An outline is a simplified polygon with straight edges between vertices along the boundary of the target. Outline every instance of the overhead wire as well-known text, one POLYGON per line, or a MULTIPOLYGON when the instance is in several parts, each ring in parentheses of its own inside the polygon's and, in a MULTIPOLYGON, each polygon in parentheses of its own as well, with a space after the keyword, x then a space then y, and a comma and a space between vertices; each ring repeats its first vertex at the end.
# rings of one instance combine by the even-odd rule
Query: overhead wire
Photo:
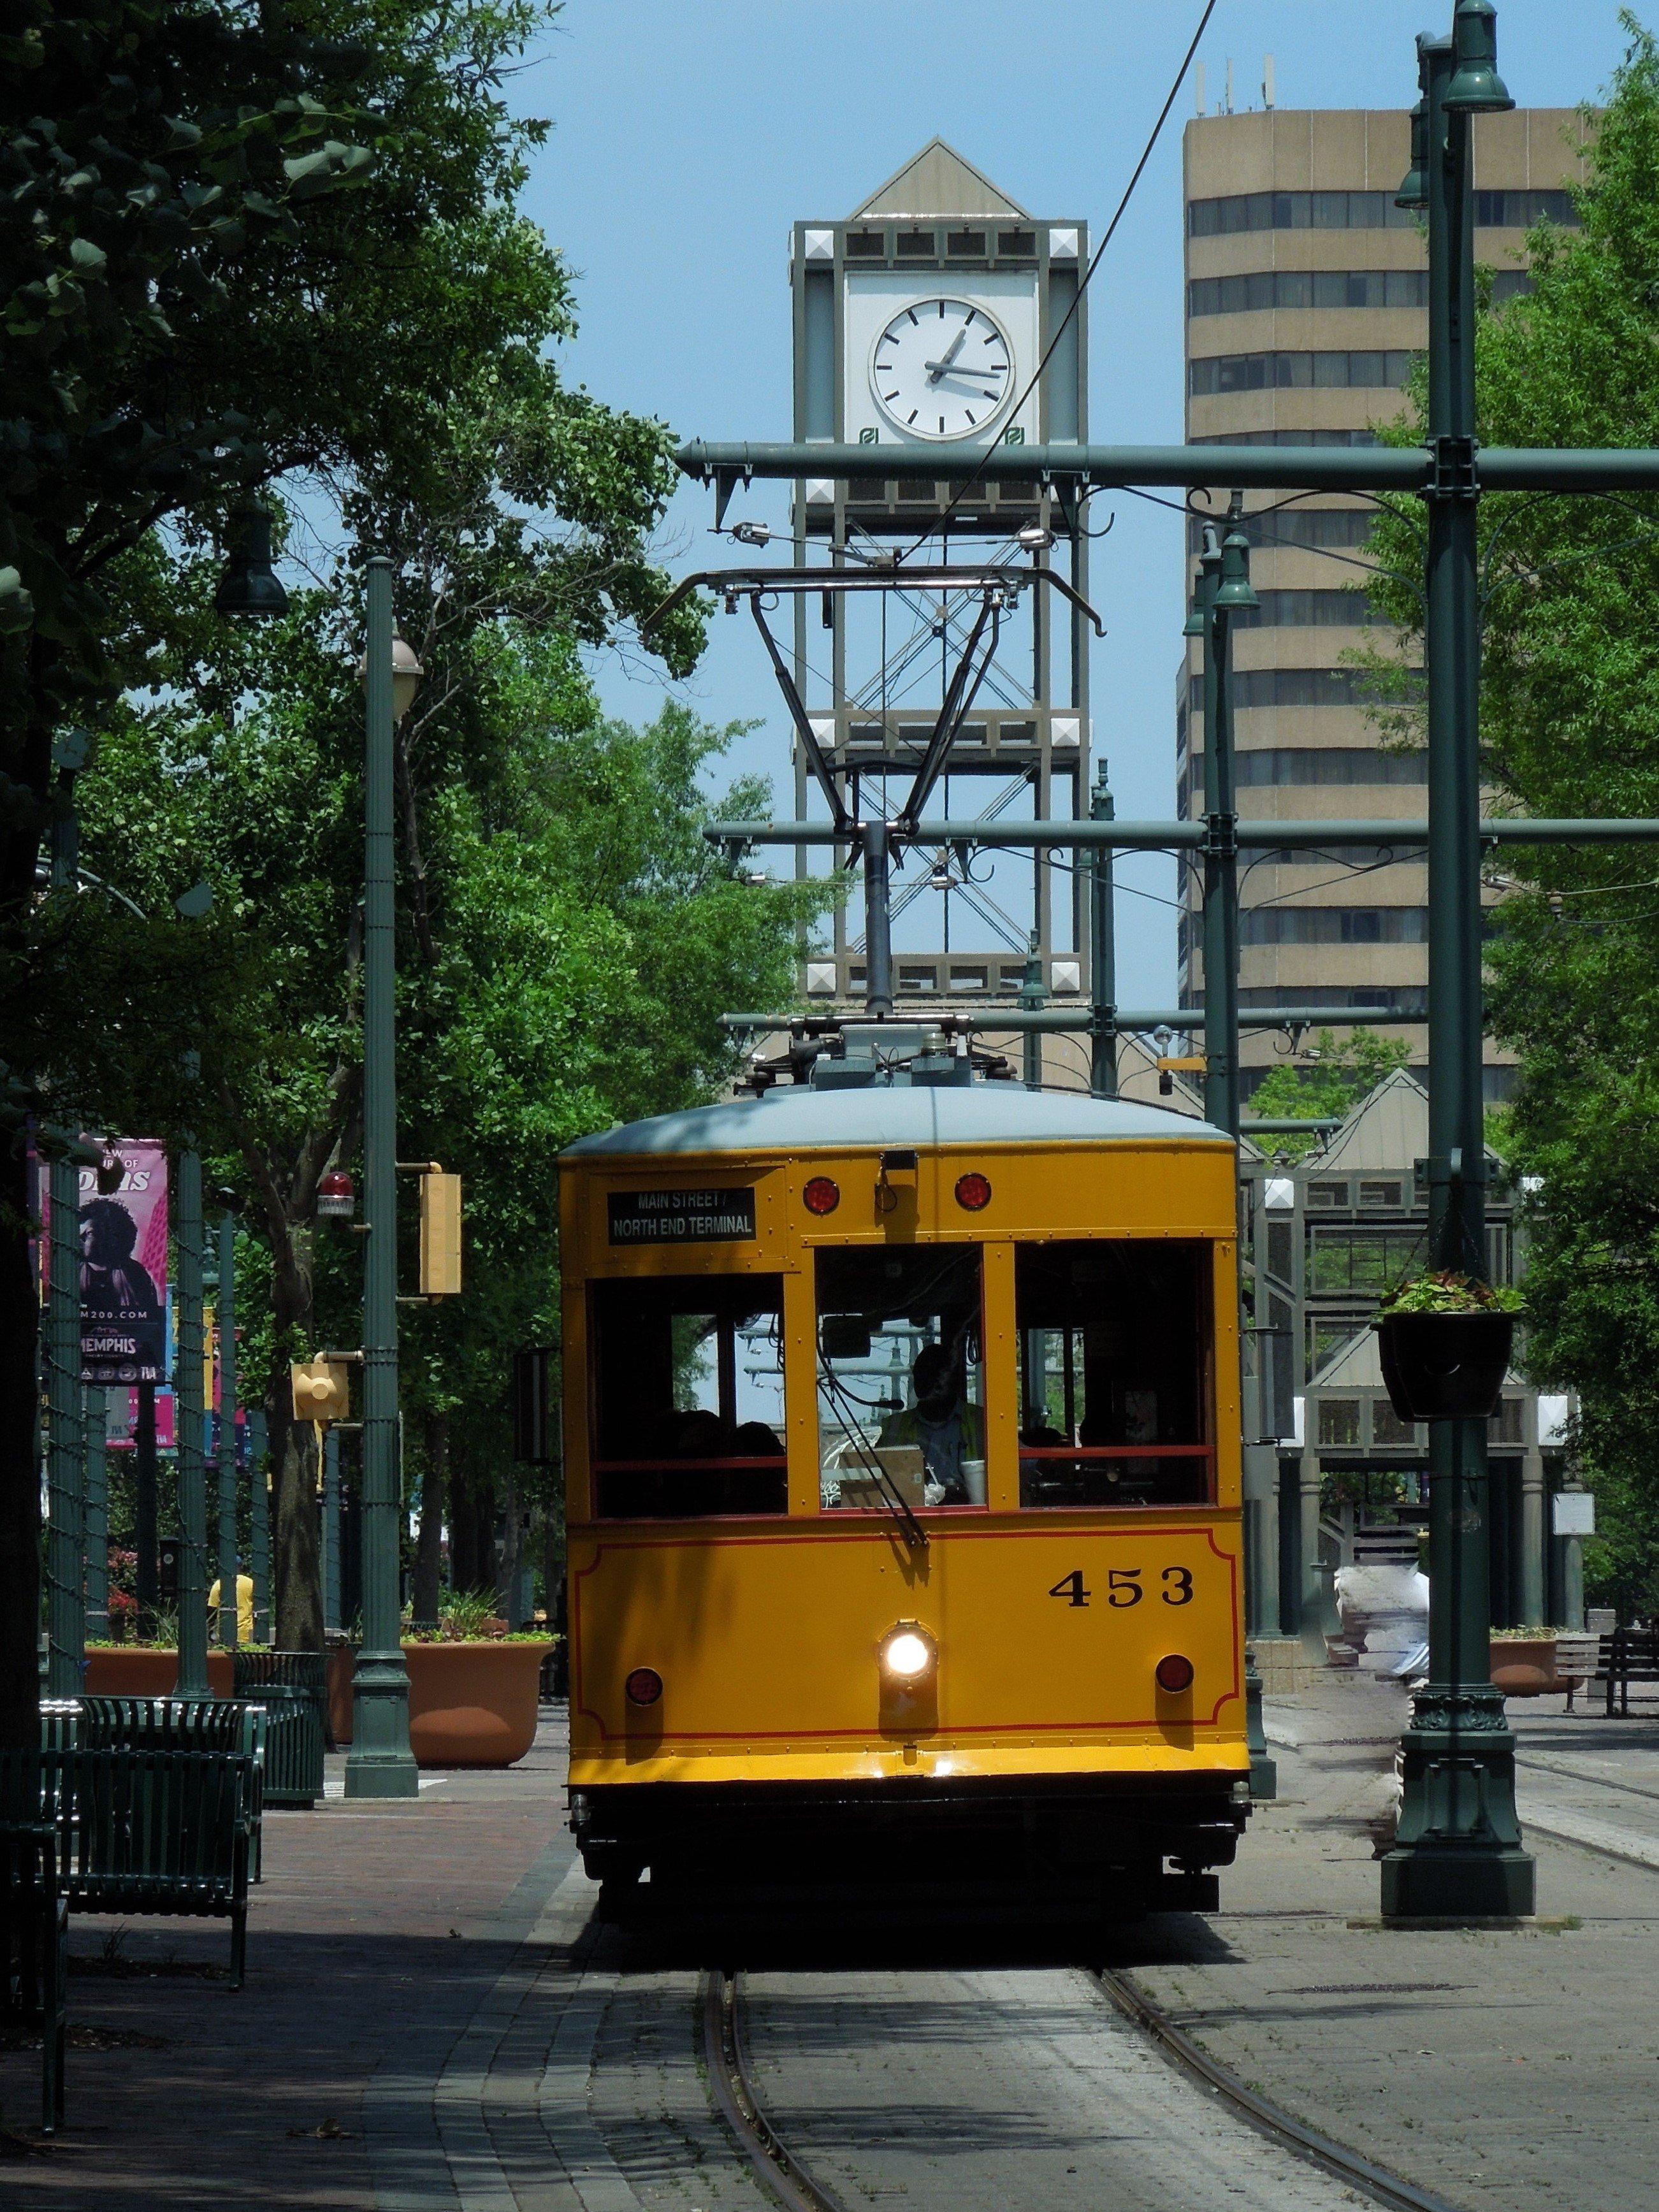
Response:
POLYGON ((987 466, 1006 438, 1010 426, 1034 391, 1060 343, 1078 313, 1088 287, 1121 221, 1182 88, 1218 0, 1206 0, 1202 14, 1157 118, 1117 206, 1074 294, 1030 377, 980 462, 975 472, 956 488, 941 516, 912 545, 896 557, 896 567, 921 548, 936 531, 942 531, 964 497, 982 478, 987 466))

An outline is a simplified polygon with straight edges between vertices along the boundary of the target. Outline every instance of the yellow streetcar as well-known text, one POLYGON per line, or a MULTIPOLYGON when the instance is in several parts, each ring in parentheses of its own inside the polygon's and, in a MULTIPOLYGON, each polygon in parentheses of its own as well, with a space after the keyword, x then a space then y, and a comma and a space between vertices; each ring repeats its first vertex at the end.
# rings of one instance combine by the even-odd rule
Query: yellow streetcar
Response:
POLYGON ((866 1883, 884 1893, 958 1884, 1073 1909, 1209 1905, 1249 1812, 1243 1680, 1234 1146, 1221 1131, 1163 1110, 984 1080, 963 1036, 888 1020, 796 1043, 789 1080, 744 1098, 615 1128, 574 1144, 562 1158, 572 1823, 588 1870, 617 1895, 650 1867, 652 1886, 866 1883))

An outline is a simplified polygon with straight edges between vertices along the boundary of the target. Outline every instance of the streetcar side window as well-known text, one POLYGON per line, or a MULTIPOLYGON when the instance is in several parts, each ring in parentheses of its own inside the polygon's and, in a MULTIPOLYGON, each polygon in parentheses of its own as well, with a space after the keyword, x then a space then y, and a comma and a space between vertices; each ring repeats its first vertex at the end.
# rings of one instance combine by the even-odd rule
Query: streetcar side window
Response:
POLYGON ((592 1287, 591 1329, 594 1445, 592 1464, 596 1513, 605 1518, 697 1517, 719 1515, 783 1514, 787 1500, 784 1419, 781 1278, 776 1275, 671 1277, 595 1283, 592 1287))
POLYGON ((1020 1504, 1034 1510, 1203 1504, 1212 1495, 1214 1456, 1209 1419, 1209 1248, 1201 1244, 1099 1240, 1018 1244, 1016 1255, 1016 1305, 1019 1364, 1020 1504))
POLYGON ((977 1247, 934 1246, 819 1250, 817 1255, 817 1393, 821 1503, 825 1509, 885 1510, 982 1506, 986 1504, 985 1426, 980 1251, 977 1247))

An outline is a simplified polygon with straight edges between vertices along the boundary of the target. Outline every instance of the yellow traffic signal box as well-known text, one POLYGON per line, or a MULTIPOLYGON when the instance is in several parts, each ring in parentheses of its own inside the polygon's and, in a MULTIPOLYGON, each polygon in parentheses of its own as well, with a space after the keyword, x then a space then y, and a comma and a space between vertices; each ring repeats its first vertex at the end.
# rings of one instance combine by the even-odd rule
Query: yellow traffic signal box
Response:
POLYGON ((348 1367, 344 1363, 324 1358, 291 1364, 290 1374, 295 1419, 327 1425, 349 1419, 350 1410, 348 1367))
POLYGON ((419 1289, 422 1295, 429 1297, 458 1295, 461 1289, 461 1176, 430 1169, 420 1176, 419 1289))

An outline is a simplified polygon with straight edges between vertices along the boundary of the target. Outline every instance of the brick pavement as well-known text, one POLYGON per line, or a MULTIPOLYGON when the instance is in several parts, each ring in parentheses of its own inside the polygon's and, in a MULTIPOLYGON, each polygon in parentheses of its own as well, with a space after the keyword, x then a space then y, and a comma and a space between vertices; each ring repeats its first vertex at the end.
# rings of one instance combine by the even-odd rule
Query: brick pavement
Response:
MULTIPOLYGON (((10 2212, 172 2212, 185 2206, 370 2209, 378 2202, 371 2153, 380 2150, 381 2205, 457 2205, 455 2191, 442 2185, 429 2087, 461 2031, 496 1986, 574 1856, 562 1817, 563 1738, 547 1716, 527 1760, 507 1773, 451 1774, 410 1804, 327 1801, 313 1812, 267 1814, 264 1881, 251 1894, 248 1983, 240 1993, 227 1985, 228 1923, 156 1919, 125 1923, 113 1974, 99 1955, 118 1923, 84 1917, 71 1921, 70 2033, 116 2041, 114 2049, 70 2049, 66 2128, 50 2149, 0 2162, 0 2200, 10 2212), (422 2176, 420 2192, 409 2195, 373 2137, 377 2100, 364 2094, 382 2068, 377 2106, 394 2121, 405 2172, 422 2176), (388 2078, 412 2094, 387 2096, 388 2078)), ((12 2127, 38 2119, 38 2054, 0 2052, 0 2111, 12 2127)))
POLYGON ((1257 1813, 1235 1869, 1223 1876, 1223 1910, 1185 1957, 1133 1965, 1140 1983, 1219 2059, 1317 2127, 1455 2203, 1522 2212, 1592 2202, 1599 2212, 1651 2212, 1659 2154, 1659 2034, 1651 2000, 1659 1958, 1659 1870, 1614 1861, 1544 1832, 1566 1811, 1636 1839, 1659 1836, 1646 1790, 1659 1791, 1659 1735, 1651 1719, 1611 1724, 1517 1705, 1522 1816, 1534 1791, 1541 1823, 1527 1835, 1536 1857, 1539 1913, 1577 1923, 1557 1932, 1391 1931, 1350 1925, 1377 1913, 1378 1877, 1372 1843, 1406 1702, 1400 1692, 1346 1675, 1269 1707, 1282 1796, 1257 1813), (1577 1784, 1530 1763, 1546 1758, 1575 1770, 1577 1784), (1593 1784, 1596 1761, 1625 1793, 1593 1784))

